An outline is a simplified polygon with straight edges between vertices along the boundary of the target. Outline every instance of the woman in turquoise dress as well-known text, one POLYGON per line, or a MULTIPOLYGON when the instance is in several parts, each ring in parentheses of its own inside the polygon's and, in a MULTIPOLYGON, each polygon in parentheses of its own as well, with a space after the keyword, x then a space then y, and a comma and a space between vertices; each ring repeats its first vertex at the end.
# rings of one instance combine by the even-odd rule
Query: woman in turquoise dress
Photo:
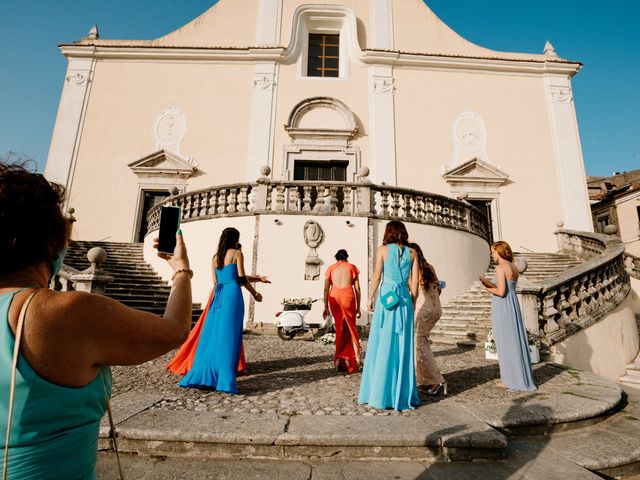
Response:
POLYGON ((75 291, 61 292, 49 290, 49 283, 61 268, 70 232, 70 224, 62 213, 63 189, 20 166, 0 163, 0 448, 6 454, 3 469, 9 480, 64 480, 95 479, 99 428, 111 390, 110 365, 130 365, 142 363, 165 354, 183 341, 189 330, 192 304, 189 261, 181 233, 176 235, 176 247, 172 256, 163 255, 175 272, 171 294, 163 317, 129 308, 105 296, 75 291), (14 351, 17 355, 14 370, 14 351))
POLYGON ((536 387, 533 379, 530 355, 526 332, 516 292, 516 287, 519 274, 517 267, 513 262, 513 253, 507 242, 499 241, 492 244, 491 249, 491 255, 493 260, 498 263, 494 280, 495 286, 485 286, 488 292, 492 294, 492 327, 497 349, 500 369, 500 381, 496 382, 496 387, 522 391, 535 391, 536 387))
POLYGON ((244 302, 241 289, 242 285, 251 293, 256 301, 262 301, 262 295, 255 291, 249 280, 258 279, 267 282, 266 277, 246 277, 244 269, 244 258, 239 243, 239 230, 229 227, 224 229, 219 241, 217 252, 213 259, 212 271, 214 287, 213 299, 199 338, 192 366, 179 383, 180 387, 190 387, 210 389, 232 393, 238 393, 236 380, 242 342, 244 311, 244 302))
POLYGON ((418 292, 419 274, 415 251, 407 246, 408 236, 405 226, 401 222, 392 221, 387 224, 383 240, 383 245, 379 247, 376 256, 376 266, 369 291, 368 308, 374 313, 369 335, 358 401, 380 409, 392 408, 399 411, 413 408, 419 405, 414 356, 414 307, 418 292), (382 302, 397 304, 389 309, 382 302), (381 294, 374 300, 379 286, 381 294))

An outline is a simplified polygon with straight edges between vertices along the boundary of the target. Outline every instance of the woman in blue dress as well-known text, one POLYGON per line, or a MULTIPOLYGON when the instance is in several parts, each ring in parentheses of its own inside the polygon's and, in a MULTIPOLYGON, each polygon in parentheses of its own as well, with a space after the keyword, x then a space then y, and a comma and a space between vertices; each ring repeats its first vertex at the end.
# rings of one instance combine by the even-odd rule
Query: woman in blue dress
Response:
MULTIPOLYGON (((246 277, 244 269, 244 259, 239 243, 239 231, 231 226, 223 230, 219 242, 217 252, 213 259, 212 271, 214 287, 213 299, 199 338, 192 367, 178 384, 183 387, 209 388, 230 393, 237 393, 236 377, 242 342, 244 310, 244 305, 241 286, 245 287, 259 303, 263 296, 255 290, 250 282, 254 277, 246 277)), ((255 277, 256 280, 268 282, 265 277, 255 277)))
POLYGON ((508 242, 499 241, 492 244, 491 249, 491 255, 493 260, 498 263, 494 280, 495 286, 485 286, 488 292, 492 294, 492 327, 497 349, 500 369, 500 380, 495 383, 500 388, 523 391, 535 391, 536 387, 533 379, 530 355, 526 332, 516 292, 516 286, 519 274, 517 267, 513 262, 513 254, 508 242))
POLYGON ((378 249, 376 256, 376 266, 369 291, 368 308, 374 313, 370 331, 358 401, 380 409, 392 408, 399 411, 413 408, 419 404, 414 357, 414 307, 418 292, 419 272, 415 251, 407 246, 408 236, 405 226, 401 222, 391 221, 386 226, 383 243, 378 249), (374 299, 379 286, 380 292, 374 306, 374 299))

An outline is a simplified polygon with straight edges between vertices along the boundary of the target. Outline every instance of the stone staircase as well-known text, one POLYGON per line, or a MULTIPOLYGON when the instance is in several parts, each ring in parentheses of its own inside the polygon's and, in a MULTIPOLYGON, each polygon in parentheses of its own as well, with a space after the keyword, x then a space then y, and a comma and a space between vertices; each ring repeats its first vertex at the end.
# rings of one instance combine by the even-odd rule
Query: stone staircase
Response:
MULTIPOLYGON (((480 346, 486 340, 488 332, 491 328, 491 298, 479 281, 475 281, 468 290, 458 296, 442 307, 442 316, 432 331, 430 337, 431 341, 435 343, 468 346, 480 346)), ((559 274, 580 263, 580 260, 566 254, 516 253, 514 258, 524 260, 527 264, 527 268, 522 275, 532 283, 540 283, 549 278, 559 274)), ((489 278, 493 276, 494 267, 493 263, 484 275, 489 278)))
MULTIPOLYGON (((107 252, 107 260, 100 266, 108 273, 114 277, 114 281, 107 285, 105 294, 110 297, 130 307, 163 316, 171 287, 144 261, 143 250, 143 244, 133 243, 102 242, 86 241, 73 241, 69 246, 65 259, 65 264, 79 270, 84 270, 90 266, 87 256, 88 250, 94 247, 101 247, 107 252)), ((193 304, 193 322, 197 320, 202 310, 200 304, 193 304)))

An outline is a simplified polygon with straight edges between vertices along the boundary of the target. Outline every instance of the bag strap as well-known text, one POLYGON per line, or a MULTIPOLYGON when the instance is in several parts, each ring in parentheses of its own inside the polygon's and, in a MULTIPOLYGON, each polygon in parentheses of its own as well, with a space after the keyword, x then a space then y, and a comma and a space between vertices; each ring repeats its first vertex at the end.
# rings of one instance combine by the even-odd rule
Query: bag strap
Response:
POLYGON ((117 434, 114 422, 111 408, 109 395, 106 383, 103 375, 103 383, 105 395, 107 411, 110 427, 109 437, 110 437, 116 456, 118 466, 119 476, 120 480, 125 480, 121 464, 117 442, 117 434))
POLYGON ((15 389, 16 374, 23 328, 25 318, 28 307, 35 296, 38 290, 34 290, 27 298, 22 307, 18 318, 18 322, 16 327, 11 377, 9 399, 6 437, 4 451, 3 474, 3 480, 6 480, 8 475, 8 460, 9 446, 12 422, 12 415, 14 403, 15 389))

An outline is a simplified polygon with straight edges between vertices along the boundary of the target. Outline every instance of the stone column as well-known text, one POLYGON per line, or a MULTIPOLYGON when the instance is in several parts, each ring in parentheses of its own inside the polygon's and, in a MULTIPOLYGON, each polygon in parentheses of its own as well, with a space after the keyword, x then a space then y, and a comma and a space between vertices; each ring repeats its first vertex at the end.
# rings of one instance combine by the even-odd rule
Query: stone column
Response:
POLYGON ((79 273, 71 275, 70 279, 74 282, 75 290, 90 293, 104 295, 106 286, 115 279, 114 277, 106 273, 100 266, 107 258, 107 254, 104 249, 97 247, 93 247, 87 254, 87 258, 91 262, 91 266, 85 270, 79 273))

